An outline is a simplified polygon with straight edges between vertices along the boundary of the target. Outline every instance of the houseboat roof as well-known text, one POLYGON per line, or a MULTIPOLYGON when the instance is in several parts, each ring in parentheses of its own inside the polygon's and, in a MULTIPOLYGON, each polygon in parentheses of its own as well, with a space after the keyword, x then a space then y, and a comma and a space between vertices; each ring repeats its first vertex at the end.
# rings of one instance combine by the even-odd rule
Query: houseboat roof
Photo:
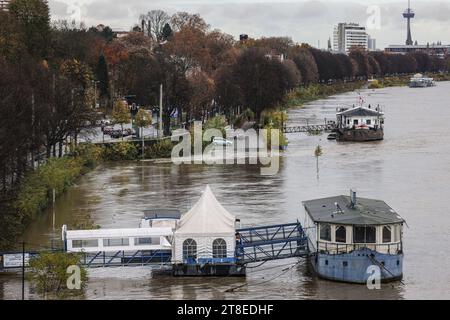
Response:
POLYGON ((148 220, 161 219, 175 219, 177 220, 181 218, 181 211, 177 209, 167 208, 151 208, 153 209, 148 209, 144 211, 144 218, 148 220))
POLYGON ((348 109, 338 113, 336 114, 341 115, 348 117, 357 116, 379 116, 383 114, 383 112, 378 111, 375 109, 371 109, 364 107, 355 107, 357 108, 348 109))
POLYGON ((327 198, 305 201, 304 200, 303 204, 307 212, 314 222, 323 222, 336 224, 355 225, 373 225, 394 224, 404 222, 404 219, 399 215, 388 205, 384 201, 357 197, 356 205, 352 206, 351 198, 348 196, 341 195, 327 198))

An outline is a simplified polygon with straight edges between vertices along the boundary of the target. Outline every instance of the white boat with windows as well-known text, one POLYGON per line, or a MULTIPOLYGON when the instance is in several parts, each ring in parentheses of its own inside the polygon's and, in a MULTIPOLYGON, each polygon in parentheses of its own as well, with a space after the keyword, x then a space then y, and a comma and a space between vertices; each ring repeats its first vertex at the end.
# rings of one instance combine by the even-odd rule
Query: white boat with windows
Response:
POLYGON ((420 88, 431 87, 436 85, 434 79, 429 77, 425 77, 424 75, 419 73, 420 74, 415 74, 410 80, 410 84, 408 85, 412 88, 420 88))

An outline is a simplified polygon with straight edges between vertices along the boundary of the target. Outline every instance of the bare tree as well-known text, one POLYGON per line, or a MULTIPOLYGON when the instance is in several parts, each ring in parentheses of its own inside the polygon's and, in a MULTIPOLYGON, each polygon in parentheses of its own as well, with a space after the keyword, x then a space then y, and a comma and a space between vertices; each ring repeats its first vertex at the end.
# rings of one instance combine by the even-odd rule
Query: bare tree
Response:
POLYGON ((163 39, 163 30, 165 25, 170 22, 171 18, 165 11, 159 10, 152 10, 146 14, 139 17, 142 23, 143 32, 148 36, 154 41, 159 42, 163 39))
POLYGON ((172 29, 176 31, 180 31, 182 29, 186 27, 188 27, 201 30, 201 31, 206 32, 209 28, 210 27, 199 14, 190 14, 186 12, 177 12, 177 13, 173 15, 171 19, 172 29))

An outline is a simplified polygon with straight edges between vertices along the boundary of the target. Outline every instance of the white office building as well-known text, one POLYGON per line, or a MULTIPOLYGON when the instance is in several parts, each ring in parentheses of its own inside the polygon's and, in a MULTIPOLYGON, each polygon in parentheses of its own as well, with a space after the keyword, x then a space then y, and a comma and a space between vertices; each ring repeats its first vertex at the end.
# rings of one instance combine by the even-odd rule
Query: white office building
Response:
POLYGON ((344 53, 348 53, 353 48, 359 48, 367 50, 368 46, 368 35, 365 27, 355 23, 340 23, 334 28, 333 43, 333 51, 344 53))

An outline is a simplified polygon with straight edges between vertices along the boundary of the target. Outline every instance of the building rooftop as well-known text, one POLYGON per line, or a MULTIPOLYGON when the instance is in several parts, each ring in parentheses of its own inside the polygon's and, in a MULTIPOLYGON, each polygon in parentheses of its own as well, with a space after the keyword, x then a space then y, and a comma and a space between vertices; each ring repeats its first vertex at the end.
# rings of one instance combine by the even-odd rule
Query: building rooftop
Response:
POLYGON ((355 107, 357 108, 348 109, 338 113, 338 115, 342 115, 347 117, 358 116, 379 116, 383 115, 383 113, 373 109, 371 109, 364 107, 355 107))
POLYGON ((306 211, 313 221, 318 222, 324 222, 336 224, 353 225, 377 225, 401 223, 405 220, 397 214, 392 208, 383 201, 379 200, 363 198, 356 198, 356 204, 352 208, 351 201, 349 196, 340 195, 332 197, 307 201, 302 202, 306 211))

